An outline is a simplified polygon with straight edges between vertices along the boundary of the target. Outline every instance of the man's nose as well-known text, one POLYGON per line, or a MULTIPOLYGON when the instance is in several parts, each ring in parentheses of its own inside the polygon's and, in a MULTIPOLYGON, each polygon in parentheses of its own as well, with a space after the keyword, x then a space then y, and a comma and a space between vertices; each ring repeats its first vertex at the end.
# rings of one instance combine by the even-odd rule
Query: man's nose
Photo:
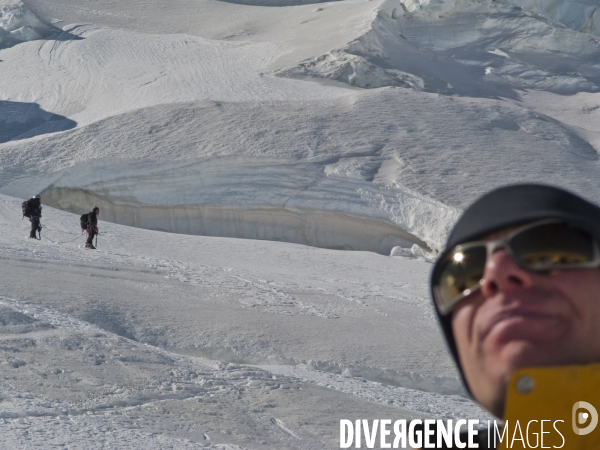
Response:
POLYGON ((508 254, 505 250, 498 250, 489 257, 485 267, 482 283, 481 292, 486 297, 490 297, 495 295, 499 292, 505 291, 516 288, 526 288, 531 287, 533 283, 532 274, 519 266, 512 256, 508 254))

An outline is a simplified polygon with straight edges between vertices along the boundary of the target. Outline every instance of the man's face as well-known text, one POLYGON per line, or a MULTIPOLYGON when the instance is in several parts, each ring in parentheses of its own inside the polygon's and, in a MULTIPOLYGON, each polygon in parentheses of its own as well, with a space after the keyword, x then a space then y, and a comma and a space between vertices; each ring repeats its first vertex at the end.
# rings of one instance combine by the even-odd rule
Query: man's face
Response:
MULTIPOLYGON (((473 395, 482 405, 500 418, 503 412, 506 387, 514 370, 525 367, 578 364, 600 361, 600 269, 583 269, 555 271, 544 274, 530 272, 521 268, 505 250, 501 249, 489 257, 486 265, 481 289, 457 303, 452 316, 452 326, 462 368, 473 395)), ((496 234, 489 239, 497 239, 511 230, 496 234)))

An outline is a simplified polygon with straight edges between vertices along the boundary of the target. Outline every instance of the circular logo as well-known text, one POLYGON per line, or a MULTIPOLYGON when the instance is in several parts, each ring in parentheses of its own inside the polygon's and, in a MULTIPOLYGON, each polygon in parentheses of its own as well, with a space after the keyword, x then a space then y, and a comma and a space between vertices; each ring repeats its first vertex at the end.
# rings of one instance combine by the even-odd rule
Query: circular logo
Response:
POLYGON ((572 414, 572 425, 574 433, 581 436, 591 433, 598 426, 598 413, 594 406, 587 402, 583 401, 579 401, 573 405, 572 414), (588 422, 590 418, 588 425, 583 428, 580 427, 588 422), (586 411, 579 411, 584 410, 586 411))

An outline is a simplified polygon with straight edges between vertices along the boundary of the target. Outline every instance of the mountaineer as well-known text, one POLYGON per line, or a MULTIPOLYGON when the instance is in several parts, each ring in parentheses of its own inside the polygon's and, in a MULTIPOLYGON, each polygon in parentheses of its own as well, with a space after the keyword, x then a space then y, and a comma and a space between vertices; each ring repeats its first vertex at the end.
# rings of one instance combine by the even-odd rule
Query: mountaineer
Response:
POLYGON ((83 231, 87 231, 88 237, 86 243, 85 248, 90 249, 95 249, 92 241, 98 233, 97 220, 97 216, 100 211, 98 207, 94 207, 92 211, 86 214, 83 214, 80 218, 80 225, 83 231))
POLYGON ((459 368, 466 387, 474 399, 495 416, 503 419, 494 440, 500 439, 505 448, 535 448, 531 429, 543 440, 540 448, 562 448, 569 449, 600 448, 600 429, 596 429, 600 404, 600 238, 600 208, 568 191, 544 185, 526 184, 500 188, 483 196, 466 210, 449 236, 445 252, 439 257, 432 272, 431 287, 434 304, 449 348, 459 368), (502 427, 508 427, 507 433, 501 439, 502 427))
POLYGON ((22 211, 24 217, 28 217, 31 223, 31 227, 30 234, 29 238, 37 239, 36 233, 39 232, 41 233, 41 229, 40 220, 42 216, 42 210, 41 199, 40 195, 36 195, 22 203, 22 211))

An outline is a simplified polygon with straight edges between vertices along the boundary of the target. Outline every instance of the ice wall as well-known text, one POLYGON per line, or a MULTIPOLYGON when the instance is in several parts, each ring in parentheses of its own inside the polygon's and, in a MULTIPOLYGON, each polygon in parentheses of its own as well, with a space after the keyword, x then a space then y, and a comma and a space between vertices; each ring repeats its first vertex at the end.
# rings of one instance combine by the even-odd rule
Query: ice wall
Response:
POLYGON ((198 205, 178 206, 156 206, 130 203, 99 196, 95 193, 79 190, 56 190, 44 193, 44 202, 59 209, 80 213, 88 204, 100 207, 102 220, 136 227, 176 233, 280 241, 334 249, 371 251, 382 254, 390 254, 392 249, 397 246, 406 249, 409 254, 413 245, 423 248, 428 248, 424 242, 399 228, 386 222, 322 210, 291 209, 247 206, 243 205, 213 206, 198 205))
MULTIPOLYGON (((283 241, 328 248, 351 250, 363 250, 386 254, 398 246, 409 251, 415 245, 427 251, 439 249, 441 238, 447 230, 440 229, 428 235, 419 228, 434 229, 452 222, 453 218, 439 219, 456 212, 440 204, 406 192, 386 190, 361 180, 324 174, 326 166, 312 163, 264 158, 221 157, 213 159, 167 163, 135 160, 103 161, 76 166, 42 178, 36 182, 45 204, 76 213, 88 212, 95 205, 101 209, 101 218, 108 221, 138 227, 179 233, 283 241)), ((17 183, 12 189, 21 190, 17 183)))

